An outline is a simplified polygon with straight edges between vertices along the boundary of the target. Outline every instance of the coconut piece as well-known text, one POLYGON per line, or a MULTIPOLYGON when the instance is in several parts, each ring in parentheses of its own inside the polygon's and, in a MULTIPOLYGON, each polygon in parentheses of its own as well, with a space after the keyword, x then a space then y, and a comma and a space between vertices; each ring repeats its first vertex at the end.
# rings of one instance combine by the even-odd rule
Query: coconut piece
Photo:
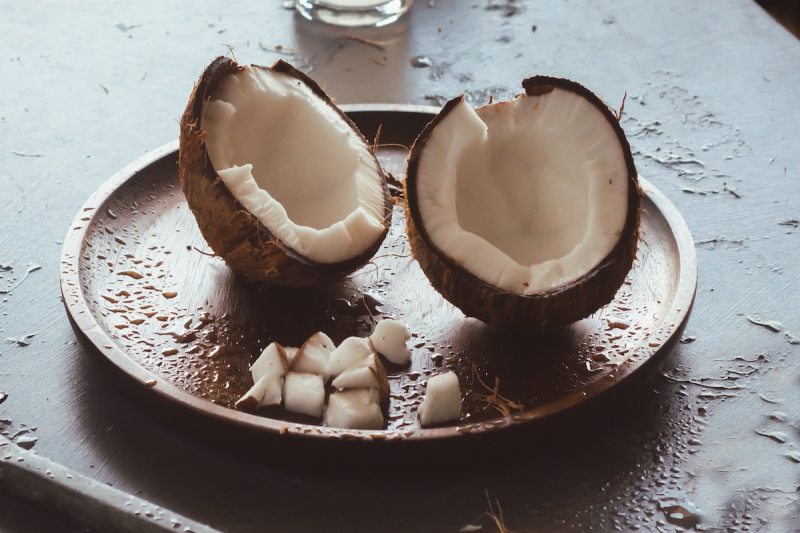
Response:
POLYGON ((427 426, 459 419, 461 415, 461 395, 458 378, 454 372, 450 371, 445 373, 432 376, 428 381, 425 396, 418 410, 419 417, 421 425, 427 426))
POLYGON ((392 205, 385 176, 368 142, 351 121, 310 78, 282 60, 269 67, 243 66, 228 58, 218 57, 206 68, 196 85, 181 120, 179 168, 180 182, 189 205, 209 246, 233 269, 254 280, 285 286, 308 286, 340 278, 362 266, 377 251, 390 226, 392 205))
POLYGON ((374 389, 379 391, 382 405, 388 403, 389 395, 389 381, 383 366, 376 354, 370 354, 369 356, 347 369, 334 379, 332 385, 338 389, 355 389, 359 388, 374 389))
POLYGON ((288 362, 284 348, 278 342, 272 342, 263 350, 261 354, 250 367, 251 374, 255 384, 264 377, 270 375, 276 375, 282 378, 288 371, 288 362))
POLYGON ((405 343, 411 338, 411 334, 407 326, 393 319, 383 319, 378 322, 373 332, 370 336, 370 341, 375 350, 391 362, 398 365, 405 365, 409 363, 411 355, 410 351, 405 343))
POLYGON ((335 347, 333 342, 324 332, 317 332, 307 339, 291 362, 290 369, 295 372, 308 373, 320 375, 326 380, 329 378, 328 365, 331 352, 335 347))
POLYGON ((286 376, 283 386, 283 396, 284 406, 288 411, 305 414, 316 417, 322 416, 324 406, 325 394, 325 388, 322 376, 313 374, 293 372, 289 372, 286 376))
POLYGON ((540 76, 523 81, 525 93, 518 98, 474 109, 461 97, 451 100, 417 138, 408 159, 406 182, 407 231, 414 256, 436 290, 465 313, 500 329, 541 330, 548 326, 560 326, 585 317, 612 300, 631 267, 636 252, 641 196, 631 150, 616 117, 596 95, 574 81, 540 76))
POLYGON ((347 369, 368 357, 373 351, 367 338, 355 337, 348 337, 337 347, 330 353, 328 371, 331 376, 337 376, 347 369))
POLYGON ((256 382, 235 404, 235 408, 242 410, 249 411, 255 410, 258 407, 274 405, 279 405, 282 400, 282 390, 284 383, 284 378, 280 375, 267 373, 256 382))
POLYGON ((326 426, 351 429, 382 429, 384 424, 383 414, 379 404, 379 395, 376 389, 355 389, 345 391, 335 392, 330 395, 324 418, 326 426))
POLYGON ((292 364, 296 356, 299 351, 299 347, 284 347, 284 353, 285 353, 288 366, 291 367, 292 364))

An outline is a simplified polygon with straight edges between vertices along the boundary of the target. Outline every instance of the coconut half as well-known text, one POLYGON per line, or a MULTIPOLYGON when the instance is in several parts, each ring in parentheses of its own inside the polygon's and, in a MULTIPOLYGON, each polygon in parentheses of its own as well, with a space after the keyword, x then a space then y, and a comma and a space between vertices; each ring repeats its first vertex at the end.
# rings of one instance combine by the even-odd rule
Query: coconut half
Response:
POLYGON ((179 172, 181 185, 205 239, 217 255, 223 258, 233 269, 255 280, 286 286, 306 286, 336 279, 362 266, 376 252, 388 230, 391 218, 391 205, 386 178, 369 144, 351 121, 312 79, 281 60, 271 67, 243 66, 228 58, 218 57, 206 68, 195 87, 181 121, 179 172))
POLYGON ((636 252, 641 194, 630 148, 616 117, 598 97, 575 81, 539 76, 524 80, 525 93, 512 100, 473 109, 461 96, 450 101, 416 139, 409 156, 406 180, 407 229, 413 253, 435 289, 464 312, 499 329, 539 330, 581 320, 612 300, 631 267, 636 252))

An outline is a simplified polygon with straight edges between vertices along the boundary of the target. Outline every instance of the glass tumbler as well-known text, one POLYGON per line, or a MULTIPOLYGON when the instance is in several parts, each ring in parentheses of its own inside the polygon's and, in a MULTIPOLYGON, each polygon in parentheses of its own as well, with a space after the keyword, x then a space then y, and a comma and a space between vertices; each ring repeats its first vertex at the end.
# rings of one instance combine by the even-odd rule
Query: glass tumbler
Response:
POLYGON ((319 21, 334 25, 350 27, 383 26, 396 21, 411 7, 413 0, 295 0, 295 8, 306 19, 319 21))

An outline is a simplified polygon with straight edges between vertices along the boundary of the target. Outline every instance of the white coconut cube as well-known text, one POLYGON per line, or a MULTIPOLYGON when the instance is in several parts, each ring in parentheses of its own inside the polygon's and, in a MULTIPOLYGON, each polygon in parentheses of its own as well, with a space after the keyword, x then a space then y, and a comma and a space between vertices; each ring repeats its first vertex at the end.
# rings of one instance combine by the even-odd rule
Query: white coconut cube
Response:
POLYGON ((288 366, 291 368, 293 362, 296 356, 299 351, 299 347, 284 347, 284 351, 286 358, 288 366))
POLYGON ((411 353, 405 343, 412 337, 410 331, 404 324, 392 319, 385 319, 378 322, 373 332, 369 338, 375 350, 391 362, 398 365, 406 365, 410 362, 411 353))
POLYGON ((378 391, 381 402, 387 402, 389 397, 389 382, 384 368, 379 358, 374 353, 346 370, 333 380, 333 386, 338 389, 374 389, 378 391))
POLYGON ((282 377, 288 372, 288 362, 284 348, 278 342, 273 342, 266 347, 250 368, 254 383, 256 383, 264 377, 270 375, 282 377))
POLYGON ((425 397, 418 410, 418 414, 421 425, 427 426, 459 419, 461 415, 461 395, 458 378, 454 372, 451 371, 431 377, 428 381, 425 397))
POLYGON ((293 372, 289 372, 286 376, 283 386, 283 396, 284 406, 286 410, 297 413, 305 414, 316 417, 320 417, 323 413, 325 396, 325 386, 322 376, 315 374, 293 372))
POLYGON ((285 381, 281 375, 273 374, 266 374, 257 381, 235 404, 236 409, 251 410, 260 407, 280 404, 282 400, 282 389, 285 381))
POLYGON ((330 355, 335 346, 331 339, 324 332, 318 332, 307 339, 291 362, 290 369, 294 372, 315 374, 323 376, 326 381, 329 376, 328 367, 330 355))
POLYGON ((355 389, 331 393, 325 415, 325 422, 327 426, 332 427, 351 429, 382 429, 384 424, 383 414, 379 404, 379 395, 376 389, 355 389))
POLYGON ((332 351, 330 355, 328 371, 331 376, 337 376, 347 369, 367 358, 373 351, 367 338, 355 337, 348 337, 336 348, 332 351))

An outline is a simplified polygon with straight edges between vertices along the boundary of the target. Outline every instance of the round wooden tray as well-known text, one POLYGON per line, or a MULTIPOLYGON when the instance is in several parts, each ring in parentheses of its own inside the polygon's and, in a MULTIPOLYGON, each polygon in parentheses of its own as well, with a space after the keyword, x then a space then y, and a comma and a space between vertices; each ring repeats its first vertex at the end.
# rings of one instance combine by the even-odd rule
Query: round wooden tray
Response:
MULTIPOLYGON (((209 421, 277 435, 376 441, 418 441, 484 433, 550 418, 593 399, 631 377, 644 364, 665 353, 690 311, 696 289, 697 271, 693 241, 681 215, 663 194, 645 179, 641 236, 635 265, 613 302, 588 318, 559 333, 538 338, 496 334, 479 321, 465 317, 433 289, 411 256, 405 233, 400 181, 392 187, 396 199, 391 231, 372 263, 340 282, 303 291, 276 290, 248 282, 232 272, 221 259, 212 256, 181 193, 177 176, 177 141, 153 151, 114 174, 84 205, 67 234, 61 262, 61 286, 66 307, 77 327, 105 357, 152 395, 159 395, 209 421), (388 368, 392 393, 386 430, 364 431, 328 428, 276 408, 251 415, 230 407, 251 385, 248 365, 272 339, 296 347, 311 333, 322 329, 338 342, 350 335, 367 335, 380 317, 394 317, 408 324, 414 335, 411 368, 388 368), (415 416, 428 376, 450 369, 459 375, 464 397, 463 419, 451 425, 421 429, 415 416)), ((404 105, 357 105, 343 107, 369 140, 382 125, 378 156, 386 171, 402 181, 408 146, 438 109, 404 105)))

